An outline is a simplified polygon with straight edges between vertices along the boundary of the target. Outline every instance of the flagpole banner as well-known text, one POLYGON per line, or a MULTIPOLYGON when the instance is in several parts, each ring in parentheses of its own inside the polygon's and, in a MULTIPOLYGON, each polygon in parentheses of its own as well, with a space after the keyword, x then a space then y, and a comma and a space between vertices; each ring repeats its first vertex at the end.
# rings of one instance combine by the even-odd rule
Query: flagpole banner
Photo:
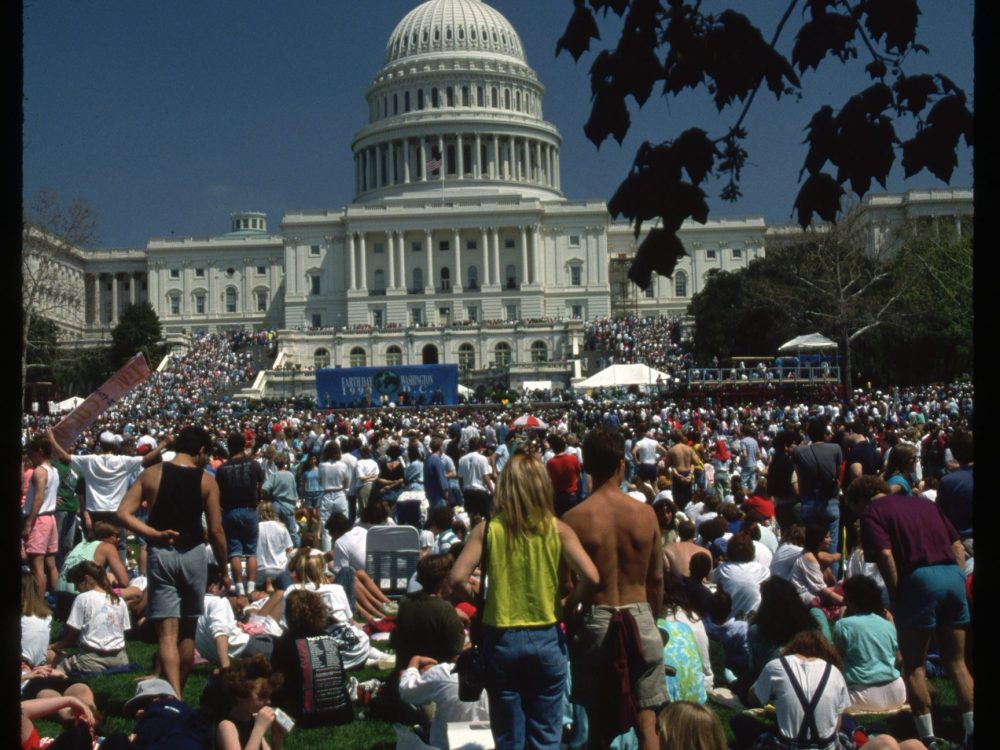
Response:
POLYGON ((144 381, 152 374, 144 355, 140 352, 125 363, 118 371, 59 422, 53 429, 56 440, 64 449, 69 450, 79 435, 88 427, 115 401, 144 381))

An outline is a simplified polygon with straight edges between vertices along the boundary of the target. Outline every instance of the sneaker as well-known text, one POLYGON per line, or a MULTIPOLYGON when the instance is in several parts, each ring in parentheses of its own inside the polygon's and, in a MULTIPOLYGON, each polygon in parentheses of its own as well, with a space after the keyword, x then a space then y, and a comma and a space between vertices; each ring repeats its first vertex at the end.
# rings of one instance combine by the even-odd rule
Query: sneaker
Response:
POLYGON ((932 735, 921 740, 928 749, 929 750, 954 750, 954 744, 944 739, 932 735))

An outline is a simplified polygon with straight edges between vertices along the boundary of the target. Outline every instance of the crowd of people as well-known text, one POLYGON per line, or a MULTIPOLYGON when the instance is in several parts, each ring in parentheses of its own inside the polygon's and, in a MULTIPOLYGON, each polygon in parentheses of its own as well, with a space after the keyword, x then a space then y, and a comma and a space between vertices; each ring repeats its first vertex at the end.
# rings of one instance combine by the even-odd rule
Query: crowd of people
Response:
POLYGON ((682 344, 679 319, 670 317, 629 315, 621 318, 604 318, 595 320, 589 324, 585 340, 585 349, 597 352, 598 370, 613 364, 629 364, 642 363, 671 375, 678 375, 693 363, 691 355, 682 344))
MULTIPOLYGON (((449 721, 488 721, 497 747, 639 747, 726 747, 720 723, 707 701, 776 706, 774 725, 742 713, 732 720, 733 749, 771 741, 783 746, 834 748, 847 711, 913 711, 915 747, 944 747, 934 733, 926 674, 928 655, 954 683, 968 748, 974 735, 969 629, 974 563, 972 498, 974 393, 971 384, 857 391, 849 401, 772 401, 723 407, 706 400, 574 401, 532 412, 544 424, 526 430, 511 425, 520 412, 493 407, 317 411, 275 406, 255 410, 213 398, 221 383, 247 378, 249 362, 223 337, 204 337, 164 373, 108 410, 71 447, 57 444, 45 417, 26 418, 22 606, 22 740, 36 737, 30 720, 49 713, 98 726, 102 709, 87 683, 94 675, 129 669, 128 640, 140 637, 158 645, 154 677, 137 684, 138 733, 166 707, 194 711, 180 700, 196 654, 220 669, 199 701, 215 748, 283 747, 289 720, 303 727, 351 720, 351 701, 370 694, 370 715, 422 728, 424 742, 446 748, 449 721), (412 525, 416 541, 403 597, 371 567, 368 542, 412 525), (469 629, 486 663, 485 691, 479 699, 461 701, 454 663, 469 643, 469 629), (303 657, 338 674, 344 694, 313 702, 303 657), (346 689, 351 670, 368 665, 389 671, 382 684, 346 689), (53 617, 63 627, 50 639, 53 617)), ((868 746, 895 747, 882 735, 868 746)))

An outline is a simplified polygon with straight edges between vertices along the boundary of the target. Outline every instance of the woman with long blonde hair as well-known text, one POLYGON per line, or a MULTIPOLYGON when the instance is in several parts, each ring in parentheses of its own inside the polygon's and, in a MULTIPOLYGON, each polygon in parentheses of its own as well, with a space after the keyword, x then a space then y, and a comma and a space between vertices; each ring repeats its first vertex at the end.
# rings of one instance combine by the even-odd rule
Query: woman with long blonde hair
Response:
POLYGON ((497 749, 559 748, 562 733, 561 706, 568 669, 566 644, 557 624, 565 613, 572 616, 581 601, 599 584, 599 573, 571 528, 554 516, 554 491, 544 465, 537 458, 518 452, 509 460, 499 478, 493 500, 493 518, 474 527, 451 573, 452 587, 470 593, 469 577, 482 560, 485 571, 486 598, 482 618, 483 627, 482 646, 487 667, 486 683, 494 741, 497 749), (559 590, 565 564, 576 574, 577 583, 570 593, 559 590))

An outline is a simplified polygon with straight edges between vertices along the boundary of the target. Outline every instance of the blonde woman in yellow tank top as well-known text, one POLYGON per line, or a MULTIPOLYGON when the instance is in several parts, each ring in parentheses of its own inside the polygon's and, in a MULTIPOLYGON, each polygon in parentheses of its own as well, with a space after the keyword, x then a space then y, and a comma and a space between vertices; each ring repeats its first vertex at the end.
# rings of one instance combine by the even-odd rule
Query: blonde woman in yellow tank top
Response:
POLYGON ((532 748, 559 748, 562 733, 561 706, 568 670, 566 642, 559 626, 564 611, 571 614, 599 583, 599 573, 571 528, 555 518, 553 504, 554 490, 543 463, 537 459, 517 451, 500 474, 493 502, 493 519, 475 526, 450 575, 453 587, 469 592, 468 579, 482 558, 485 526, 488 522, 486 573, 486 599, 483 617, 483 647, 488 667, 487 684, 492 732, 497 750, 532 748), (570 592, 561 591, 562 571, 565 564, 575 573, 576 584, 570 592))

